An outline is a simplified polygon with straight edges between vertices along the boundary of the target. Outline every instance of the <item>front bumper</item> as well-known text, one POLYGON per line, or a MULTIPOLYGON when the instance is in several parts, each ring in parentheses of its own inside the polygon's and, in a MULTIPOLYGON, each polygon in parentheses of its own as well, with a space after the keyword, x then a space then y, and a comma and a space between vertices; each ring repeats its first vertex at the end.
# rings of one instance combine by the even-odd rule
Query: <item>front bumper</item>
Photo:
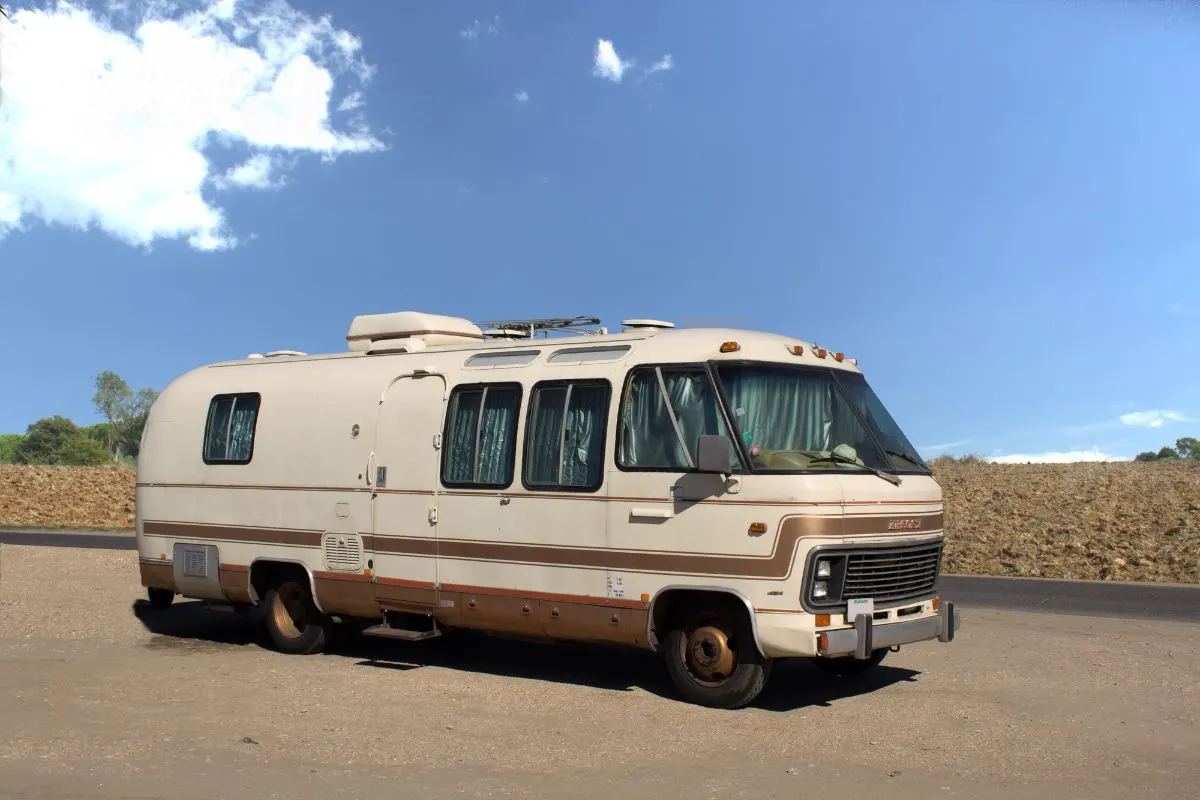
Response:
POLYGON ((852 656, 858 659, 868 659, 873 651, 934 639, 944 643, 951 642, 960 626, 958 613, 953 603, 942 601, 937 615, 910 621, 890 623, 876 626, 872 617, 863 613, 855 618, 853 628, 825 632, 819 635, 818 655, 827 657, 852 656))

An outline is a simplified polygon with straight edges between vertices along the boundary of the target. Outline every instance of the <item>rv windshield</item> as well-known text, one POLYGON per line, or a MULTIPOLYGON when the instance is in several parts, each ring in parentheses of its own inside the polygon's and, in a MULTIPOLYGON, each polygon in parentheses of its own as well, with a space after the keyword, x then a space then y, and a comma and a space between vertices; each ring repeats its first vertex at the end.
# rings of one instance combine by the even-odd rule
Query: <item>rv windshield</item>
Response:
POLYGON ((927 467, 861 375, 851 372, 770 364, 729 364, 716 367, 737 435, 750 458, 752 469, 757 472, 790 472, 814 469, 869 469, 900 473, 929 473, 927 467))

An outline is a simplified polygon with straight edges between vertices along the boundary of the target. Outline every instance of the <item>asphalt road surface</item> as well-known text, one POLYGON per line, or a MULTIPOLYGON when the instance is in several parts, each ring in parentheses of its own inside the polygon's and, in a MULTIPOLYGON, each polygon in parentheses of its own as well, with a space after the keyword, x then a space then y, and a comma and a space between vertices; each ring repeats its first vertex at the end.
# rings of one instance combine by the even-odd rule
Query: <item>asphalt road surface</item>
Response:
MULTIPOLYGON (((1123 582, 1071 581, 1016 578, 998 578, 946 575, 941 579, 942 597, 957 603, 960 609, 984 608, 1047 613, 1095 615, 1131 619, 1200 622, 1200 587, 1123 582)), ((34 546, 95 548, 117 550, 136 550, 133 534, 126 532, 99 532, 0 530, 0 544, 21 544, 34 546)))
POLYGON ((833 679, 801 660, 778 664, 765 692, 752 707, 727 713, 682 703, 655 655, 636 651, 522 642, 461 633, 419 644, 374 640, 344 630, 325 656, 288 656, 272 651, 260 613, 214 613, 183 599, 161 612, 148 608, 129 552, 0 544, 0 797, 43 800, 141 798, 503 797, 588 798, 804 798, 809 797, 1112 800, 1190 797, 1200 783, 1200 624, 1144 620, 970 607, 954 643, 904 647, 862 678, 833 679))

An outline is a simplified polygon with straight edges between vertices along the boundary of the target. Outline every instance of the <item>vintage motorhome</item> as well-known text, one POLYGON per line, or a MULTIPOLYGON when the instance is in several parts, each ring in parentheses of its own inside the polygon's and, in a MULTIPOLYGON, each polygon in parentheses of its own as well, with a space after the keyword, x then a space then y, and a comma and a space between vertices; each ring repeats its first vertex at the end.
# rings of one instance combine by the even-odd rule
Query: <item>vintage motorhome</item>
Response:
POLYGON ((442 315, 404 312, 358 316, 350 323, 345 351, 316 355, 281 350, 200 367, 175 379, 148 413, 138 466, 136 520, 141 580, 154 606, 169 607, 176 595, 239 607, 262 606, 271 639, 282 652, 320 651, 338 620, 369 621, 365 633, 413 641, 460 629, 647 648, 660 652, 681 694, 691 702, 726 708, 747 704, 761 691, 777 658, 808 657, 839 672, 868 668, 901 644, 954 638, 958 613, 937 595, 943 543, 943 502, 939 485, 850 358, 790 337, 745 330, 680 328, 654 320, 630 320, 613 333, 584 318, 481 324, 442 315))

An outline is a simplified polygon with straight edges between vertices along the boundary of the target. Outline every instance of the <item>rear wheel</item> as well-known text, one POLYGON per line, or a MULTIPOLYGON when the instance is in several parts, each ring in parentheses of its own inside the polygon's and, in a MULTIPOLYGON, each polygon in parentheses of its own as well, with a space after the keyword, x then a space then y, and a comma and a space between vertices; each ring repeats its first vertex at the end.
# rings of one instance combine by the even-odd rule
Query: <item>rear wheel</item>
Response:
POLYGON ((746 615, 730 605, 691 613, 682 624, 674 627, 667 636, 664 648, 668 671, 679 691, 691 702, 711 708, 732 709, 742 707, 753 701, 765 686, 771 671, 772 661, 759 654, 746 615))
POLYGON ((332 630, 332 621, 317 609, 306 583, 290 576, 268 591, 265 599, 267 628, 273 643, 280 651, 292 654, 309 654, 321 651, 327 646, 332 630))
POLYGON ((172 590, 153 587, 148 587, 147 592, 148 600, 151 606, 156 609, 161 609, 169 607, 173 602, 175 594, 172 590))

